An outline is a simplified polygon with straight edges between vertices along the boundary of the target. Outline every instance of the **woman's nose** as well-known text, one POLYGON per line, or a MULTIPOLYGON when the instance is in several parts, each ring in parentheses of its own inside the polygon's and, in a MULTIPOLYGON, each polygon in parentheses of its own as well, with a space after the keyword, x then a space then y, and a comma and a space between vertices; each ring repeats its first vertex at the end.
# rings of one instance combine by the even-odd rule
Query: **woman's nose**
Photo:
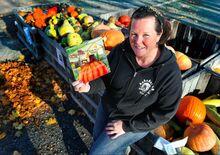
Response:
POLYGON ((136 36, 135 41, 136 44, 138 44, 142 43, 142 37, 138 36, 136 36))

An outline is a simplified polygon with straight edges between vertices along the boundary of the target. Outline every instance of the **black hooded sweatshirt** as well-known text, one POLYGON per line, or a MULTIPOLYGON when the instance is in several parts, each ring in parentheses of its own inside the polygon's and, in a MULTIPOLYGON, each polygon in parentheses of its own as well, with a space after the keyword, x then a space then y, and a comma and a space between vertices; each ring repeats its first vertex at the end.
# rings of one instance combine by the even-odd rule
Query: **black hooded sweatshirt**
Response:
POLYGON ((143 131, 149 131, 169 121, 175 114, 177 110, 182 91, 182 86, 181 73, 175 59, 175 55, 164 46, 160 46, 161 50, 161 53, 158 59, 150 67, 146 68, 139 67, 135 59, 135 55, 127 38, 123 43, 114 48, 108 56, 111 72, 100 79, 90 82, 91 88, 89 93, 92 93, 100 91, 101 86, 104 82, 106 88, 102 98, 102 102, 110 120, 123 120, 123 128, 125 132, 130 131, 136 132, 143 131))

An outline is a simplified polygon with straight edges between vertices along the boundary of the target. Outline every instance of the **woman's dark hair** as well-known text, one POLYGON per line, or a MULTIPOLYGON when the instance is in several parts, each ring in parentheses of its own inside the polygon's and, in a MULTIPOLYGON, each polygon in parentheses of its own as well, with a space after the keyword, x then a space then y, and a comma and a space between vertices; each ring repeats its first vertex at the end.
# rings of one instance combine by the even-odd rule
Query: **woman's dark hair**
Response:
POLYGON ((160 34, 163 30, 163 33, 158 43, 158 44, 162 44, 167 43, 165 42, 169 39, 171 32, 171 25, 169 21, 165 19, 162 13, 157 9, 153 7, 143 6, 139 8, 132 14, 132 20, 135 19, 141 19, 143 18, 152 16, 155 17, 156 21, 156 27, 155 29, 158 34, 160 34))

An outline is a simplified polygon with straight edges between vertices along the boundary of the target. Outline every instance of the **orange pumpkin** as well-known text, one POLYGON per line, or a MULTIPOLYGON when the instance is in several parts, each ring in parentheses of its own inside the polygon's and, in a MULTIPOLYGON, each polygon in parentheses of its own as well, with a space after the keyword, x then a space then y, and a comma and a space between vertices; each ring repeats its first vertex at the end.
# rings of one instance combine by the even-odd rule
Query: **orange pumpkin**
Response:
POLYGON ((183 123, 190 123, 195 124, 202 123, 204 120, 206 116, 206 109, 204 104, 199 98, 192 96, 186 96, 181 99, 178 109, 176 113, 176 116, 179 121, 183 123))
POLYGON ((101 61, 96 61, 98 60, 82 65, 81 67, 81 70, 79 74, 79 80, 84 81, 82 82, 86 83, 95 79, 108 73, 108 69, 106 65, 101 61))
POLYGON ((192 67, 192 62, 190 58, 188 56, 181 52, 177 51, 175 53, 176 57, 176 61, 181 71, 189 69, 192 67))
POLYGON ((102 39, 103 37, 104 45, 106 49, 111 51, 114 47, 124 41, 125 38, 122 32, 117 30, 111 29, 112 30, 105 31, 105 32, 101 34, 102 39))
POLYGON ((101 24, 93 28, 91 32, 91 37, 94 38, 98 37, 99 36, 104 32, 111 29, 109 26, 102 23, 101 24))
POLYGON ((186 129, 184 132, 184 137, 188 136, 187 145, 189 148, 197 152, 202 152, 209 151, 216 143, 216 138, 215 134, 211 128, 205 123, 200 123, 202 124, 195 124, 188 127, 186 129))

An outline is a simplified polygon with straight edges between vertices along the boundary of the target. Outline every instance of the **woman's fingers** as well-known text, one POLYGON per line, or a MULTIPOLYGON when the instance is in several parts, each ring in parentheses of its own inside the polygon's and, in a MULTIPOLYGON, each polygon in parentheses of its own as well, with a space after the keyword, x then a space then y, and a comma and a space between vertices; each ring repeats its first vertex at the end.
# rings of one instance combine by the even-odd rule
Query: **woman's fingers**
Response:
POLYGON ((80 92, 88 92, 90 90, 90 86, 88 82, 86 84, 81 81, 77 80, 79 81, 75 81, 71 84, 73 85, 75 91, 80 92))
POLYGON ((73 87, 74 87, 81 82, 78 80, 76 81, 75 81, 72 83, 73 87))

